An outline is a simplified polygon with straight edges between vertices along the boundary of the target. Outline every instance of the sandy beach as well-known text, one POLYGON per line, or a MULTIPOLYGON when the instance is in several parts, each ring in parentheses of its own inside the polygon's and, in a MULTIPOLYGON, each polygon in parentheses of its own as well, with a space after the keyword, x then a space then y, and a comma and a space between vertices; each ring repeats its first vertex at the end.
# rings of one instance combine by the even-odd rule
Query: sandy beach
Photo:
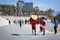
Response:
MULTIPOLYGON (((28 21, 29 17, 20 17, 8 16, 0 16, 0 26, 1 26, 9 25, 7 18, 11 21, 12 24, 14 19, 15 20, 17 21, 21 19, 22 20, 23 20, 27 19, 28 21)), ((59 23, 58 30, 59 35, 60 33, 60 25, 59 23)))
POLYGON ((59 35, 60 33, 60 25, 59 23, 58 30, 59 35))
POLYGON ((2 26, 9 25, 8 19, 7 21, 5 18, 4 18, 0 16, 0 26, 2 26))

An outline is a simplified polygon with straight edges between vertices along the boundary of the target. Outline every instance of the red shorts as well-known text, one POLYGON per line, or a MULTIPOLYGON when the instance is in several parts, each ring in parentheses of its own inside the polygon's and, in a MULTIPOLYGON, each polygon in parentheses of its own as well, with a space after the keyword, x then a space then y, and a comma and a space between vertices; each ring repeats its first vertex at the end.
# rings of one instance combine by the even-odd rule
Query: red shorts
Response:
POLYGON ((40 28, 40 32, 45 31, 45 28, 41 27, 40 28))
POLYGON ((36 27, 32 27, 32 30, 36 30, 36 27))

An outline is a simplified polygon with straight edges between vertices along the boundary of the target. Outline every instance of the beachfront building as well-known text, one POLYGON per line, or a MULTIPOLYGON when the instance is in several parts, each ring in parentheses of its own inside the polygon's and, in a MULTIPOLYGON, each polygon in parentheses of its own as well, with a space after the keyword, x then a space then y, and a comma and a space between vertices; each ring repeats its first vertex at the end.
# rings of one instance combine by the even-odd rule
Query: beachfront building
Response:
POLYGON ((23 8, 29 9, 32 9, 33 7, 33 2, 25 2, 21 0, 18 0, 17 5, 17 15, 20 16, 24 16, 25 14, 25 16, 29 14, 25 12, 24 14, 22 11, 23 8))
POLYGON ((33 7, 33 2, 27 2, 24 4, 24 8, 32 9, 33 7))
MULTIPOLYGON (((33 7, 33 2, 25 2, 24 4, 24 8, 28 9, 32 9, 33 7)), ((25 15, 23 16, 29 16, 31 14, 27 12, 22 13, 25 15)))
POLYGON ((24 6, 24 1, 20 0, 18 0, 17 5, 17 10, 18 8, 17 13, 17 15, 22 16, 23 16, 22 9, 24 6))

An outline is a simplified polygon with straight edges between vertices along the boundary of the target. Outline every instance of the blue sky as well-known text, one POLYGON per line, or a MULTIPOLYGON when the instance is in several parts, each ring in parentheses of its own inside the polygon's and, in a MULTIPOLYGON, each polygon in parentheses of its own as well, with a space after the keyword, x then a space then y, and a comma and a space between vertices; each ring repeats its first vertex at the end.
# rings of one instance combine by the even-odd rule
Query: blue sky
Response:
MULTIPOLYGON (((49 9, 50 8, 54 9, 56 11, 60 12, 60 0, 24 0, 22 1, 29 2, 33 2, 35 8, 36 5, 37 7, 38 5, 39 9, 44 10, 44 11, 49 9)), ((16 4, 18 0, 0 0, 0 4, 5 4, 12 5, 16 5, 16 4)))

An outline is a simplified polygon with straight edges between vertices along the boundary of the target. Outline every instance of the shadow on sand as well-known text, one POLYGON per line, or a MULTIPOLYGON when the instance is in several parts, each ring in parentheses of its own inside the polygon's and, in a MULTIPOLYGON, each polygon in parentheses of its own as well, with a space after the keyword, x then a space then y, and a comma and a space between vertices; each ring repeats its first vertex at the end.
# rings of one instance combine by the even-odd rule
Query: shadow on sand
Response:
POLYGON ((33 35, 35 34, 11 34, 14 36, 38 36, 40 34, 33 35))
POLYGON ((14 36, 20 36, 20 34, 11 34, 14 36))

